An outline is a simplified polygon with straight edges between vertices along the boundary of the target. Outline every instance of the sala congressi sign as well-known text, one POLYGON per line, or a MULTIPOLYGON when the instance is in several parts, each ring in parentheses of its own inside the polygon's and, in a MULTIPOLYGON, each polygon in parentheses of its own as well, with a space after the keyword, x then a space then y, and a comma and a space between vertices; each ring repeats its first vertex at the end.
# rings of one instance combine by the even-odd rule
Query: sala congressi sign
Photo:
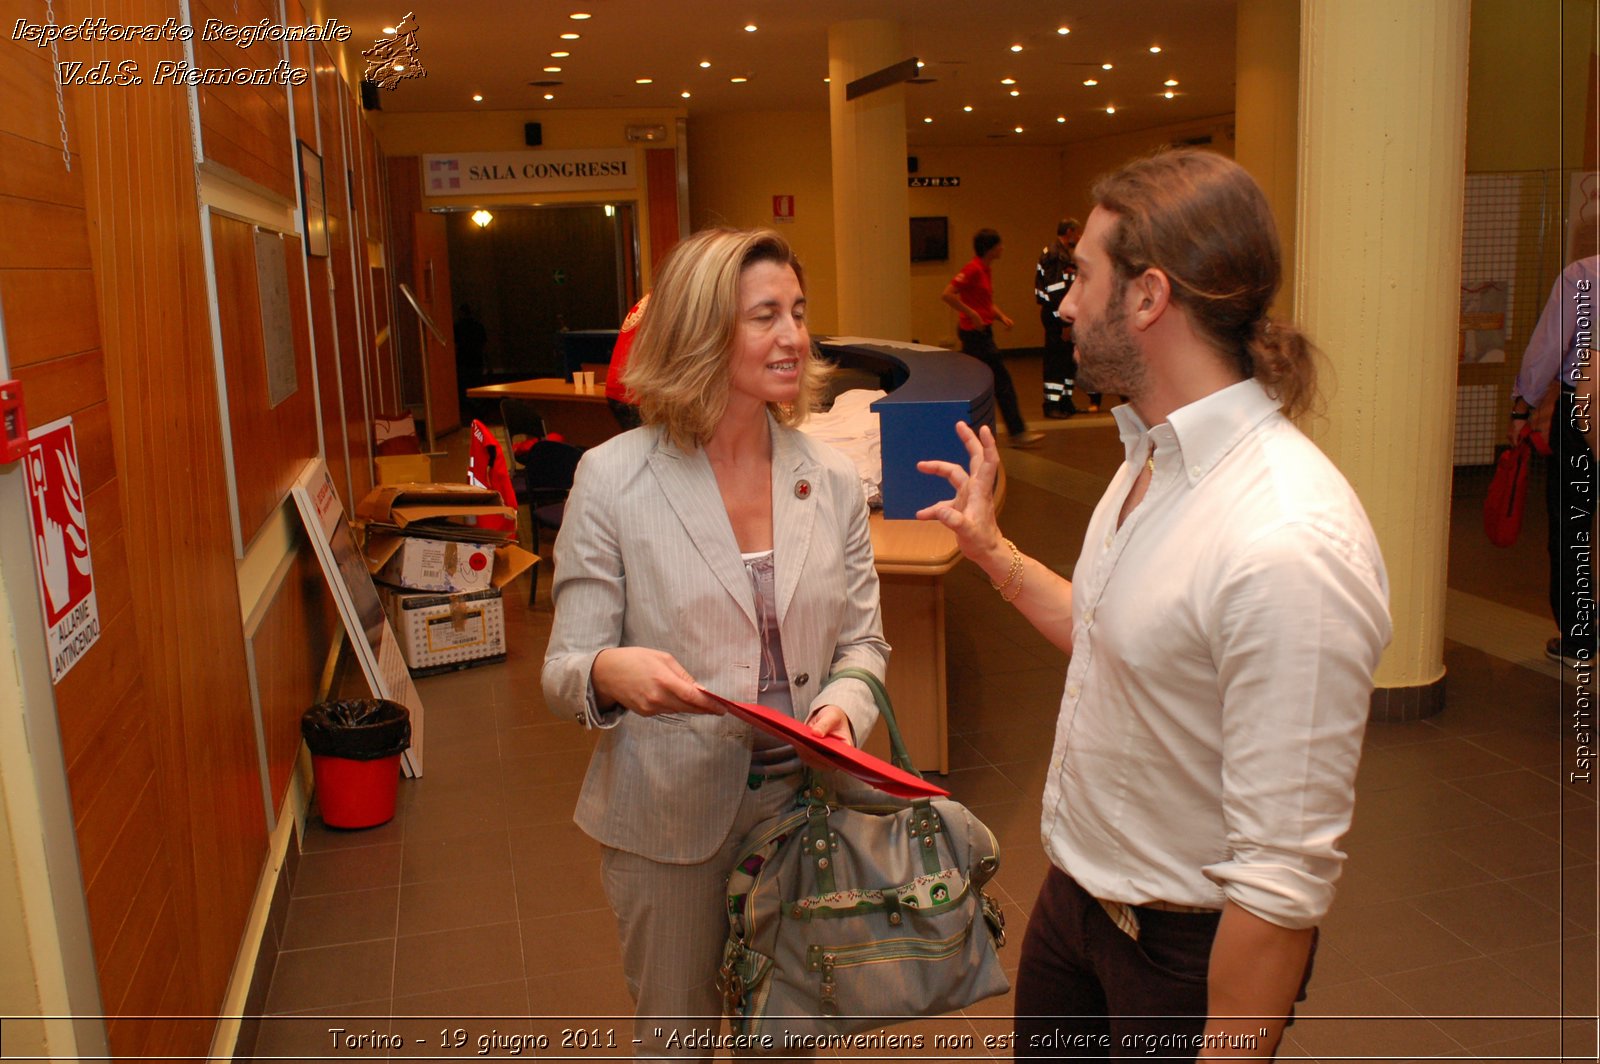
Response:
POLYGON ((442 154, 427 154, 422 157, 424 195, 451 196, 493 193, 557 192, 602 189, 630 189, 637 186, 635 151, 630 148, 563 151, 540 150, 442 154))

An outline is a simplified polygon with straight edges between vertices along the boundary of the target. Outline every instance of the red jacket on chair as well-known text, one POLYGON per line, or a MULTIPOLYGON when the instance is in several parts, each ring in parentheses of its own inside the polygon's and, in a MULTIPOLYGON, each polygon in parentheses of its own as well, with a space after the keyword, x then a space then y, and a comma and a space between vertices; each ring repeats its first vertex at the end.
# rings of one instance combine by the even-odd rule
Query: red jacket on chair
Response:
MULTIPOLYGON (((472 435, 469 455, 468 482, 478 486, 498 491, 506 506, 515 510, 518 505, 507 459, 504 450, 488 428, 481 421, 473 420, 471 428, 472 435)), ((480 528, 513 531, 517 527, 514 519, 485 516, 479 519, 480 528)))

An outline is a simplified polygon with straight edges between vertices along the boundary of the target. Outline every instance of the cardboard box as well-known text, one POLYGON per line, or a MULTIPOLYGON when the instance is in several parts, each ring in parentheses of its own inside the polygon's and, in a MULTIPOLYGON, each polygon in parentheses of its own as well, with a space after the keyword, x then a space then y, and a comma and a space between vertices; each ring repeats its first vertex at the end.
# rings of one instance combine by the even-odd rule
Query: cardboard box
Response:
POLYGON ((428 536, 369 531, 365 544, 365 554, 369 571, 377 582, 408 590, 441 593, 457 593, 501 588, 539 561, 539 557, 513 543, 496 544, 462 539, 439 539, 428 536))
POLYGON ((379 485, 432 482, 432 465, 431 456, 424 454, 407 454, 405 455, 374 456, 374 461, 377 472, 377 481, 379 485))
POLYGON ((506 648, 502 596, 498 588, 456 595, 409 593, 382 588, 380 594, 392 625, 398 636, 404 658, 414 674, 424 674, 504 661, 506 648))
POLYGON ((357 517, 368 523, 403 530, 419 525, 429 526, 423 534, 444 538, 443 531, 483 541, 507 539, 507 533, 478 528, 478 518, 493 516, 516 522, 516 509, 505 506, 496 491, 465 484, 417 483, 380 484, 356 505, 355 512, 357 517))
POLYGON ((480 591, 490 587, 496 552, 493 544, 404 536, 392 537, 398 541, 388 559, 372 575, 381 583, 410 590, 449 593, 480 591))

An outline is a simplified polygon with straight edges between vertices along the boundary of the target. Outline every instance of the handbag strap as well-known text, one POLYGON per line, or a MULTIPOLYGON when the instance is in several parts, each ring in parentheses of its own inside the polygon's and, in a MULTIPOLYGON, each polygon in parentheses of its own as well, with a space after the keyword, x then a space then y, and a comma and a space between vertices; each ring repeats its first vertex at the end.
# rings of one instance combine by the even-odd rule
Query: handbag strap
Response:
POLYGON ((850 667, 839 670, 831 675, 827 682, 843 678, 856 679, 866 684, 872 692, 881 716, 888 728, 891 750, 891 760, 896 766, 918 778, 923 778, 914 766, 903 741, 886 689, 879 677, 861 668, 850 667))

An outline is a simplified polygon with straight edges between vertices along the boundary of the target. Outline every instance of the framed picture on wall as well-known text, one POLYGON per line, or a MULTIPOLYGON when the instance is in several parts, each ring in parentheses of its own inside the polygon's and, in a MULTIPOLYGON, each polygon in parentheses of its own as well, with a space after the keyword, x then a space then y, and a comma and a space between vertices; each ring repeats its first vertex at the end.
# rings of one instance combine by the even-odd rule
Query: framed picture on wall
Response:
POLYGON ((323 167, 320 155, 303 141, 297 141, 298 147, 306 254, 310 256, 327 257, 329 252, 323 167))
POLYGON ((910 249, 912 262, 942 262, 948 260, 948 220, 946 216, 910 217, 910 249))

